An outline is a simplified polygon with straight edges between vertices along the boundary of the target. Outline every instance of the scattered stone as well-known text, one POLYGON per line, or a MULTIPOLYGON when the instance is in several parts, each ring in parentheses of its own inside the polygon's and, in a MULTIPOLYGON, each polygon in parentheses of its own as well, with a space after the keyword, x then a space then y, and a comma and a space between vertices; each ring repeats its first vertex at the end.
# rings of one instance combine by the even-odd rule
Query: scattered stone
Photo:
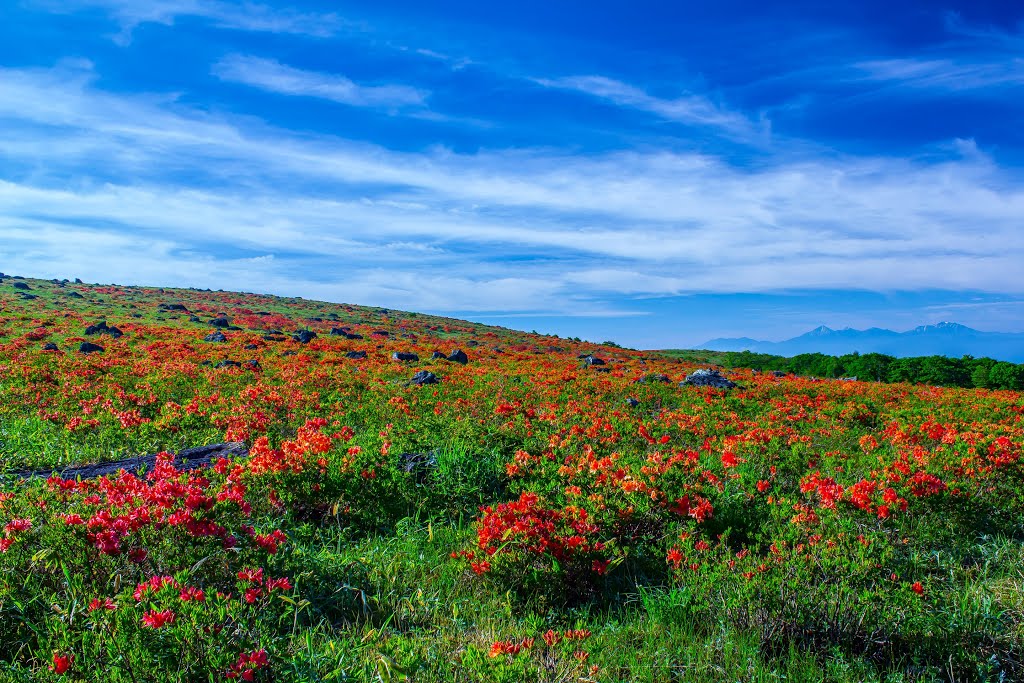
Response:
POLYGON ((780 378, 787 376, 785 372, 780 370, 775 370, 770 373, 775 377, 780 378))
POLYGON ((732 389, 738 385, 722 376, 718 370, 712 369, 699 369, 687 376, 679 385, 709 387, 724 389, 732 389))
POLYGON ((317 337, 316 333, 308 329, 306 330, 301 330, 292 335, 292 340, 304 344, 308 343, 317 337))
POLYGON ((246 360, 246 364, 254 370, 262 370, 260 363, 255 359, 251 359, 247 361, 246 360))
POLYGON ((364 359, 368 356, 366 351, 351 351, 346 353, 346 357, 350 359, 364 359))
POLYGON ((289 357, 297 355, 296 351, 289 350, 284 352, 280 355, 283 357, 289 357))
POLYGON ((247 343, 243 348, 246 350, 255 350, 255 349, 259 348, 257 344, 251 343, 247 343))
POLYGON ((392 352, 392 360, 399 361, 419 361, 419 358, 417 354, 409 352, 392 352))
POLYGON ((455 349, 457 350, 453 350, 447 358, 448 361, 458 363, 464 365, 468 363, 468 357, 466 353, 460 349, 455 349))
POLYGON ((79 278, 75 278, 74 281, 75 284, 83 284, 83 281, 79 278))
POLYGON ((27 283, 21 282, 16 282, 12 285, 15 289, 24 290, 30 290, 31 288, 27 283))
POLYGON ((476 340, 467 340, 466 345, 470 347, 475 347, 479 345, 479 342, 476 340))
POLYGON ((210 319, 209 324, 215 327, 222 328, 228 328, 231 324, 230 319, 223 315, 210 319))
POLYGON ((390 335, 389 331, 381 329, 378 329, 371 332, 371 335, 375 336, 379 336, 386 337, 390 335))
POLYGON ((79 352, 85 354, 100 352, 100 353, 104 352, 104 348, 96 344, 89 342, 82 342, 79 347, 79 352))
POLYGON ((201 366, 211 366, 212 364, 213 363, 209 360, 205 360, 200 363, 201 366))
POLYGON ((43 345, 42 350, 45 351, 58 351, 59 349, 58 345, 52 342, 48 342, 43 345))
POLYGON ((272 334, 268 333, 263 335, 263 339, 269 341, 273 341, 277 342, 286 341, 288 338, 282 335, 272 334))
POLYGON ((306 320, 313 322, 323 322, 323 318, 321 317, 310 317, 306 320))
POLYGON ((588 355, 583 358, 585 364, 588 366, 602 366, 606 364, 606 361, 598 357, 592 355, 588 355))
POLYGON ((198 316, 194 315, 190 315, 189 318, 189 322, 197 323, 201 323, 202 321, 198 316))
POLYGON ((348 328, 342 327, 332 327, 330 334, 332 336, 338 336, 347 337, 349 332, 348 328))
POLYGON ((110 336, 115 339, 119 338, 124 335, 121 330, 115 326, 108 326, 104 319, 96 324, 88 326, 85 331, 84 334, 88 336, 103 334, 110 336))
POLYGON ((271 316, 272 314, 271 312, 265 311, 260 311, 255 314, 258 316, 271 316))
POLYGON ((446 359, 446 357, 443 353, 436 351, 434 351, 431 356, 432 361, 433 360, 440 359, 446 359))
POLYGON ((415 385, 419 386, 433 384, 437 384, 439 381, 439 377, 428 371, 423 370, 418 372, 410 379, 409 383, 415 385))
POLYGON ((224 343, 228 341, 227 337, 220 331, 216 331, 204 337, 204 341, 214 343, 224 343))
POLYGON ((165 303, 161 303, 158 307, 160 309, 170 311, 180 311, 187 312, 188 310, 186 306, 182 304, 178 303, 169 304, 165 303))
POLYGON ((23 300, 33 300, 37 298, 39 298, 35 295, 26 293, 20 293, 20 298, 23 300))
POLYGON ((219 362, 214 365, 214 369, 220 369, 228 367, 239 367, 242 365, 238 361, 227 359, 219 362))
POLYGON ((634 383, 645 383, 649 382, 670 383, 671 381, 668 375, 660 373, 653 373, 639 378, 634 381, 634 383))
POLYGON ((630 397, 625 400, 625 402, 631 407, 637 407, 640 403, 637 399, 630 397))

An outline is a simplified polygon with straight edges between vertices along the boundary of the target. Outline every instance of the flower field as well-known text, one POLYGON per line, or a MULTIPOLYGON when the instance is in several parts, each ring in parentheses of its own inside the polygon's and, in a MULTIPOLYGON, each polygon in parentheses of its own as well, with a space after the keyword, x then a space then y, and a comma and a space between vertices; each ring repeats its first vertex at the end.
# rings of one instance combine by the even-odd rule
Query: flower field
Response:
POLYGON ((0 673, 4 680, 191 681, 835 681, 1024 680, 1024 395, 1015 392, 830 381, 731 369, 732 390, 679 385, 697 367, 652 353, 586 344, 420 314, 239 293, 90 285, 4 277, 0 287, 0 673), (187 447, 244 441, 249 455, 179 472, 171 454, 187 447), (52 476, 69 467, 160 453, 152 469, 88 479, 52 476))

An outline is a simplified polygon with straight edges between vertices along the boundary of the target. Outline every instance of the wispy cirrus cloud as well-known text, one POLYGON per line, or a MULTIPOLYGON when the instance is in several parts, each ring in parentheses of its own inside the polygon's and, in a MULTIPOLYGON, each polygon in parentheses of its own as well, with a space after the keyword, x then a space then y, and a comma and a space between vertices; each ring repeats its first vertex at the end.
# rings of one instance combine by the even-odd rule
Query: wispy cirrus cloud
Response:
POLYGON ((1019 218, 1024 212, 1024 186, 968 142, 942 162, 859 156, 800 158, 777 152, 756 169, 740 168, 715 155, 649 150, 570 155, 546 148, 488 149, 459 153, 441 148, 403 152, 323 134, 294 134, 247 117, 215 116, 166 96, 117 94, 99 88, 86 64, 65 64, 52 69, 0 69, 0 119, 10 135, 0 138, 0 217, 5 269, 56 276, 77 273, 98 279, 111 262, 141 282, 165 273, 169 285, 176 269, 204 287, 230 274, 249 288, 433 311, 538 311, 602 315, 629 307, 622 298, 826 288, 892 290, 973 288, 1005 294, 1024 293, 1018 270, 1024 254, 1019 218), (309 272, 333 273, 319 288, 309 272))
POLYGON ((226 0, 31 0, 33 5, 55 12, 66 13, 90 9, 96 9, 107 12, 119 25, 122 31, 114 37, 121 43, 129 42, 134 29, 142 24, 153 23, 170 26, 180 18, 201 18, 220 28, 257 32, 296 34, 324 38, 334 34, 347 23, 336 13, 301 12, 290 9, 281 9, 257 2, 233 2, 226 0))
POLYGON ((751 139, 765 136, 768 131, 767 122, 755 122, 742 114, 719 105, 703 94, 688 94, 670 99, 656 97, 639 88, 621 81, 598 75, 586 75, 555 78, 537 78, 533 81, 545 87, 577 92, 592 97, 607 101, 617 106, 647 112, 667 120, 690 125, 710 128, 733 137, 751 139))
POLYGON ((984 61, 960 58, 926 59, 918 58, 886 59, 863 61, 853 65, 854 70, 860 72, 862 79, 903 85, 908 87, 955 92, 963 92, 991 88, 1017 87, 1024 86, 1024 58, 996 58, 984 61))
POLYGON ((425 105, 429 93, 422 89, 399 84, 375 85, 360 85, 340 74, 300 69, 269 59, 254 56, 234 54, 224 58, 213 67, 213 74, 224 81, 235 82, 282 95, 314 97, 352 106, 390 108, 420 107, 425 105))

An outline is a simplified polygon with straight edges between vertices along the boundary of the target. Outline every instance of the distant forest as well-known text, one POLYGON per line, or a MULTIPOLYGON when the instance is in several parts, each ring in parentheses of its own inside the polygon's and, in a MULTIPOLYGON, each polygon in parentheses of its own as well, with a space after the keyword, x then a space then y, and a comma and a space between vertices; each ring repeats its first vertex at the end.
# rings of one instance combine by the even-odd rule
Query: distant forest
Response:
POLYGON ((778 370, 798 375, 828 378, 855 377, 862 381, 903 382, 972 388, 1024 390, 1024 364, 1016 364, 987 358, 931 356, 899 358, 879 353, 860 354, 856 352, 838 357, 817 353, 810 353, 787 357, 752 352, 682 351, 669 351, 668 355, 693 361, 714 363, 727 368, 747 368, 763 371, 778 370))

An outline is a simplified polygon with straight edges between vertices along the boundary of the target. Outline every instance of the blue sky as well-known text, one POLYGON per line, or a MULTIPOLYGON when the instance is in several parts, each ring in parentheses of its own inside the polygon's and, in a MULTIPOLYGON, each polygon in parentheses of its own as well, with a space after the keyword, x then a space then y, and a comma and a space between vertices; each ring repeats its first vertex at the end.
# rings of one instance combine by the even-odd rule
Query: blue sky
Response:
POLYGON ((531 2, 238 3, 215 0, 7 0, 0 33, 0 270, 40 277, 80 277, 88 281, 257 291, 428 312, 645 348, 686 347, 717 336, 787 339, 818 325, 907 328, 948 319, 987 330, 1024 332, 1024 6, 1014 2, 531 2))

